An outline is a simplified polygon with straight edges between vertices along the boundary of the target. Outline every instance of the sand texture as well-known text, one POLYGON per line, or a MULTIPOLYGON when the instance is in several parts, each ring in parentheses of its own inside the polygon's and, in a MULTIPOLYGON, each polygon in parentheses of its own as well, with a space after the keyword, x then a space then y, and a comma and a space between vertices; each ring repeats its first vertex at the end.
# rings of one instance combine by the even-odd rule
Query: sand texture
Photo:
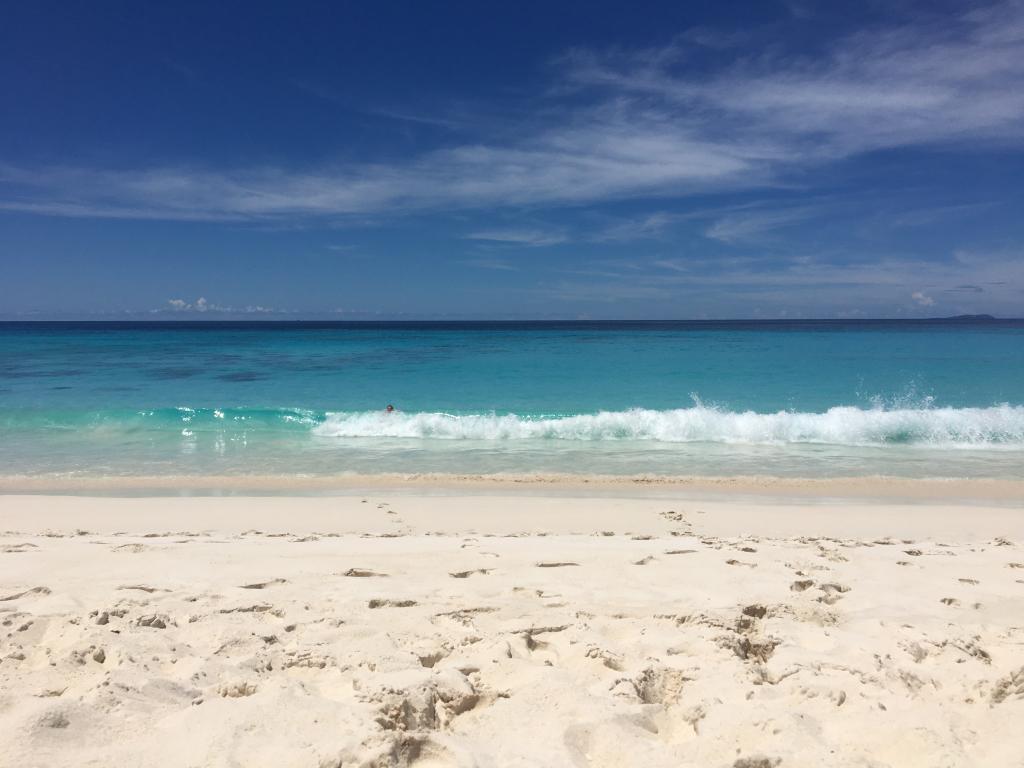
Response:
POLYGON ((366 498, 162 498, 0 497, 0 766, 313 766, 680 766, 766 768, 771 766, 1024 767, 1024 511, 1019 507, 846 502, 713 501, 659 498, 404 495, 375 492, 366 498))

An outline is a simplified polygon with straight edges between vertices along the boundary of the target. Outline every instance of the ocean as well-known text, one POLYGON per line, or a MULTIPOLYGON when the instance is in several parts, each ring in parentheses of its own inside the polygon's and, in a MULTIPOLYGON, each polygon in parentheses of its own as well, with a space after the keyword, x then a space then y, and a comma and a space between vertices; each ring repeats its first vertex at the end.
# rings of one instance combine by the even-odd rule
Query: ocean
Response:
POLYGON ((7 477, 250 476, 319 476, 388 473, 835 477, 855 476, 1024 478, 1024 321, 838 321, 746 322, 740 322, 54 323, 0 323, 0 474, 7 477))

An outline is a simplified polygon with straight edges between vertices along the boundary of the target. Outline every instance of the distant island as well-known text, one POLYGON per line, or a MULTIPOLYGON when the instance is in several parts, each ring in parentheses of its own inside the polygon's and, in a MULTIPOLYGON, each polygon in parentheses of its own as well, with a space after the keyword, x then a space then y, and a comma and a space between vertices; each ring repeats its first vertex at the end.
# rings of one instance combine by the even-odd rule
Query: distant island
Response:
POLYGON ((959 323, 972 322, 983 323, 996 321, 999 319, 989 314, 966 314, 947 317, 927 318, 928 322, 955 322, 959 323))

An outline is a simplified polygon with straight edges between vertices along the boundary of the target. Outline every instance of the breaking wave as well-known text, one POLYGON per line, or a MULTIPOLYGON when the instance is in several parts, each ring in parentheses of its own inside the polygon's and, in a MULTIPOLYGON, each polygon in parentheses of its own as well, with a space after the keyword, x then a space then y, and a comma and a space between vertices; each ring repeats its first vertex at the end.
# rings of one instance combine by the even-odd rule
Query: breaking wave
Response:
POLYGON ((872 407, 836 406, 822 412, 781 411, 770 413, 732 411, 698 402, 692 407, 668 410, 634 409, 583 414, 528 415, 488 413, 398 412, 365 411, 328 412, 294 408, 166 408, 143 411, 44 412, 0 411, 0 430, 12 434, 22 430, 79 434, 83 436, 179 436, 201 439, 204 435, 226 440, 303 437, 364 439, 383 438, 482 441, 537 441, 697 443, 764 445, 813 444, 844 446, 874 446, 897 445, 944 448, 985 448, 1024 449, 1024 405, 1001 405, 959 408, 893 404, 872 407))
POLYGON ((344 438, 421 438, 482 441, 525 440, 699 442, 773 445, 807 443, 865 446, 898 444, 943 447, 1024 447, 1024 406, 1006 404, 983 408, 881 408, 833 407, 822 413, 780 411, 775 413, 733 412, 703 405, 675 410, 635 409, 579 415, 528 416, 491 414, 344 412, 327 413, 313 431, 318 436, 344 438))

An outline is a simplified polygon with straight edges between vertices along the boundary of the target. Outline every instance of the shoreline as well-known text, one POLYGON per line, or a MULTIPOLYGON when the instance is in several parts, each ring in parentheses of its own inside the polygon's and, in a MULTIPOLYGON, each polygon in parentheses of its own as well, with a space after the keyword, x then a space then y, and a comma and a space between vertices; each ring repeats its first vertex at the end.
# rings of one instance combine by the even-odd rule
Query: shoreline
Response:
POLYGON ((977 499, 971 501, 862 498, 669 494, 633 494, 482 492, 466 488, 455 491, 438 489, 430 493, 411 493, 394 489, 376 488, 341 495, 119 496, 81 495, 0 495, 0 535, 136 535, 160 537, 183 531, 236 536, 258 531, 289 535, 387 537, 478 536, 668 536, 675 527, 672 518, 680 510, 691 516, 690 530, 713 536, 756 536, 803 539, 807 538, 982 541, 998 539, 1024 540, 1024 507, 977 499))
POLYGON ((755 496, 796 498, 904 499, 926 501, 992 501, 1024 506, 1024 479, 968 478, 913 478, 894 476, 864 476, 820 478, 772 476, 701 476, 546 474, 514 474, 383 473, 304 476, 298 475, 248 475, 48 476, 0 475, 0 497, 12 495, 108 495, 112 496, 241 495, 309 496, 357 494, 368 491, 389 491, 402 493, 475 492, 572 493, 626 495, 640 491, 647 493, 680 493, 715 496, 755 496))

